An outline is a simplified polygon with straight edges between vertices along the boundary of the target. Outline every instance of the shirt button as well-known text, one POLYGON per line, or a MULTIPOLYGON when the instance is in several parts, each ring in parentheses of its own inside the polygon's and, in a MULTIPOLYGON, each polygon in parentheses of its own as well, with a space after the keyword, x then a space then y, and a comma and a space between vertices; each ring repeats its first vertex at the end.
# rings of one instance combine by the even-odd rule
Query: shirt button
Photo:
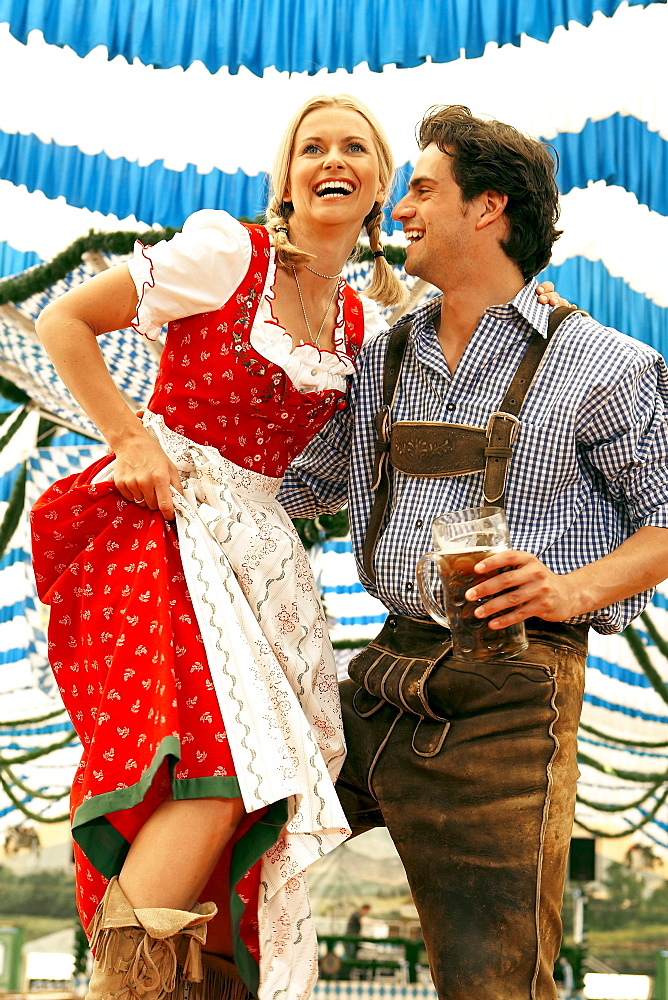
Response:
POLYGON ((415 585, 411 582, 407 582, 405 585, 405 589, 408 591, 413 591, 415 585))
POLYGON ((421 520, 417 520, 415 524, 415 528, 418 529, 422 528, 424 522, 421 520))
POLYGON ((319 369, 315 368, 311 370, 311 374, 312 376, 316 376, 318 372, 318 370, 319 369))
POLYGON ((456 404, 452 403, 448 403, 446 408, 450 411, 454 410, 456 408, 456 404))

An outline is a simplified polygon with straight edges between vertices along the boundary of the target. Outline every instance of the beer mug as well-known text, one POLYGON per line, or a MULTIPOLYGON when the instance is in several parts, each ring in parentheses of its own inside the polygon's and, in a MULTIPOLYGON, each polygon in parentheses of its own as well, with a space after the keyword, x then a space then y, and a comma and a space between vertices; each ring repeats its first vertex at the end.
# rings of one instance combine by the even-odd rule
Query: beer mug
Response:
POLYGON ((433 619, 451 630, 454 656, 462 658, 478 660, 512 657, 528 647, 524 623, 519 623, 497 631, 489 628, 489 619, 475 617, 474 611, 490 598, 470 602, 464 596, 467 590, 495 575, 498 571, 477 575, 473 568, 477 563, 496 553, 510 548, 510 538, 505 513, 500 507, 478 507, 442 514, 432 522, 432 535, 434 550, 422 556, 417 565, 417 581, 423 604, 433 619), (437 602, 432 592, 431 571, 432 561, 436 566, 442 583, 444 607, 437 602))

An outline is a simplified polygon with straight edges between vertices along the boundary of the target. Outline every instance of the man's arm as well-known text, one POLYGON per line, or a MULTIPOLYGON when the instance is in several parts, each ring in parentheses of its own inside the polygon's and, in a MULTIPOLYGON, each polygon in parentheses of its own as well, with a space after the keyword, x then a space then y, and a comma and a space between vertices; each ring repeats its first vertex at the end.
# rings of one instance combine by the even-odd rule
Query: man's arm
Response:
POLYGON ((623 367, 619 378, 595 409, 584 407, 578 437, 587 459, 604 480, 612 500, 626 509, 637 529, 616 548, 602 558, 562 576, 552 572, 533 554, 516 551, 499 553, 477 564, 474 570, 480 574, 511 566, 507 572, 473 587, 465 595, 471 601, 499 594, 474 613, 481 619, 512 608, 489 625, 500 629, 534 616, 550 621, 562 621, 596 611, 651 589, 668 577, 668 373, 663 359, 654 352, 640 354, 623 367))
POLYGON ((314 517, 324 513, 335 513, 346 503, 348 494, 348 481, 353 418, 352 408, 350 406, 344 410, 338 411, 326 426, 295 459, 287 469, 278 494, 279 501, 291 517, 314 517))
POLYGON ((554 574, 536 557, 528 553, 512 550, 499 553, 477 564, 474 571, 482 574, 509 567, 507 571, 468 590, 465 597, 472 601, 498 594, 475 611, 475 616, 482 618, 512 609, 489 623, 489 628, 498 629, 535 617, 550 621, 562 621, 595 611, 653 587, 668 577, 668 528, 643 526, 605 557, 565 575, 554 574))

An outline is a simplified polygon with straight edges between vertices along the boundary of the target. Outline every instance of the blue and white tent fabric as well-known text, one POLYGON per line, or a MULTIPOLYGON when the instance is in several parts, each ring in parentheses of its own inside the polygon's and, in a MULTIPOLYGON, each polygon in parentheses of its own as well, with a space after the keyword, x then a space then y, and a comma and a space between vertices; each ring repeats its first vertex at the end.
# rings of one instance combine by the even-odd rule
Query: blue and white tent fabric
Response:
MULTIPOLYGON (((0 560, 0 765, 0 822, 19 822, 24 815, 49 822, 67 815, 69 788, 82 750, 64 708, 49 664, 45 631, 46 611, 37 598, 31 564, 28 511, 37 498, 51 482, 84 468, 106 450, 101 445, 37 448, 38 410, 33 408, 0 455, 0 521, 17 478, 26 468, 26 488, 23 514, 0 560)), ((5 433, 11 421, 18 421, 21 411, 17 410, 0 428, 5 433)))
MULTIPOLYGON (((88 437, 101 440, 99 433, 61 382, 34 330, 34 322, 48 303, 69 289, 91 277, 102 268, 112 266, 123 258, 110 254, 99 257, 95 266, 89 256, 63 279, 54 283, 44 291, 10 307, 0 305, 0 374, 29 395, 33 401, 65 426, 88 437)), ((148 402, 158 369, 160 347, 128 329, 102 335, 97 342, 120 390, 131 404, 139 406, 148 402)))
MULTIPOLYGON (((504 0, 160 0, 117 0, 83 4, 77 0, 0 0, 0 278, 50 259, 91 229, 110 231, 181 225, 187 215, 201 207, 224 208, 236 216, 255 217, 265 203, 272 152, 293 109, 314 93, 353 93, 371 106, 387 129, 398 165, 396 192, 401 194, 417 154, 414 126, 429 105, 458 102, 550 141, 559 155, 563 232, 547 272, 562 293, 601 320, 666 352, 668 337, 668 81, 664 49, 668 31, 668 5, 662 0, 546 0, 538 5, 504 0)), ((582 771, 578 817, 585 826, 617 835, 646 821, 641 835, 668 850, 668 808, 661 801, 668 787, 668 662, 655 637, 668 634, 668 590, 662 589, 648 612, 657 634, 640 620, 635 653, 625 637, 592 637, 581 739, 582 771)), ((36 603, 24 517, 0 564, 0 814, 20 819, 11 796, 36 814, 52 817, 65 812, 63 793, 79 751, 73 743, 38 757, 38 750, 67 740, 71 731, 47 670, 42 612, 36 603)), ((89 257, 63 281, 17 305, 0 305, 0 372, 67 427, 95 439, 96 431, 61 386, 33 333, 32 323, 49 298, 118 259, 107 254, 102 262, 89 257)), ((348 542, 337 539, 317 555, 325 600, 337 640, 360 641, 378 631, 384 610, 358 586, 348 542)), ((4 506, 26 462, 26 504, 53 478, 78 469, 96 457, 95 445, 38 448, 35 410, 0 455, 0 503, 4 506)), ((102 338, 103 351, 128 401, 145 403, 155 373, 159 348, 125 331, 102 338)), ((364 285, 365 265, 351 272, 355 285, 364 285)), ((403 240, 388 218, 387 240, 403 240)))
POLYGON ((430 104, 459 102, 549 140, 559 153, 563 232, 548 273, 565 295, 607 323, 659 346, 665 341, 668 275, 668 97, 664 45, 668 32, 668 7, 665 2, 605 0, 546 0, 542 4, 507 3, 503 0, 417 0, 224 0, 156 0, 95 3, 0 0, 0 86, 5 97, 0 108, 0 263, 8 274, 50 257, 91 228, 110 229, 181 225, 186 216, 200 207, 223 207, 237 216, 254 217, 264 206, 271 155, 290 112, 316 92, 352 92, 367 102, 387 128, 398 164, 400 190, 416 157, 415 124, 430 104))
POLYGON ((663 637, 668 635, 668 586, 663 583, 646 612, 623 636, 602 636, 591 632, 584 704, 579 739, 581 777, 579 782, 577 818, 585 829, 621 833, 641 824, 643 836, 665 849, 668 845, 668 679, 668 648, 663 637))

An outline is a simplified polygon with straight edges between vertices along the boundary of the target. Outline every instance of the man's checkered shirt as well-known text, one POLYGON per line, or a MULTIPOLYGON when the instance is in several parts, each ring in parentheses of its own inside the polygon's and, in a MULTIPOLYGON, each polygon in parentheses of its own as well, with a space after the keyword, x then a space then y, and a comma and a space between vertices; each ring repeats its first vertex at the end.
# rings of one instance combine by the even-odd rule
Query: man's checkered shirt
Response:
MULTIPOLYGON (((546 352, 521 410, 521 425, 508 475, 506 506, 513 548, 534 553, 553 571, 562 575, 606 555, 643 524, 668 528, 668 370, 655 350, 579 314, 563 322, 546 352)), ((385 331, 363 348, 351 387, 349 408, 339 412, 290 467, 278 496, 291 516, 311 516, 336 510, 348 501, 353 545, 362 584, 392 612, 426 618, 414 578, 418 558, 431 548, 430 524, 441 513, 483 504, 482 472, 454 478, 415 478, 393 470, 390 503, 375 555, 376 585, 372 585, 361 569, 365 533, 373 501, 371 484, 375 439, 373 417, 382 404, 382 374, 389 333, 385 331)), ((486 427, 489 416, 499 405, 535 329, 545 337, 551 307, 538 303, 533 280, 508 304, 487 308, 453 375, 449 370, 432 321, 441 299, 433 300, 415 313, 391 420, 436 421, 486 427)), ((573 621, 586 621, 603 633, 620 631, 642 610, 653 592, 646 592, 573 621)))

